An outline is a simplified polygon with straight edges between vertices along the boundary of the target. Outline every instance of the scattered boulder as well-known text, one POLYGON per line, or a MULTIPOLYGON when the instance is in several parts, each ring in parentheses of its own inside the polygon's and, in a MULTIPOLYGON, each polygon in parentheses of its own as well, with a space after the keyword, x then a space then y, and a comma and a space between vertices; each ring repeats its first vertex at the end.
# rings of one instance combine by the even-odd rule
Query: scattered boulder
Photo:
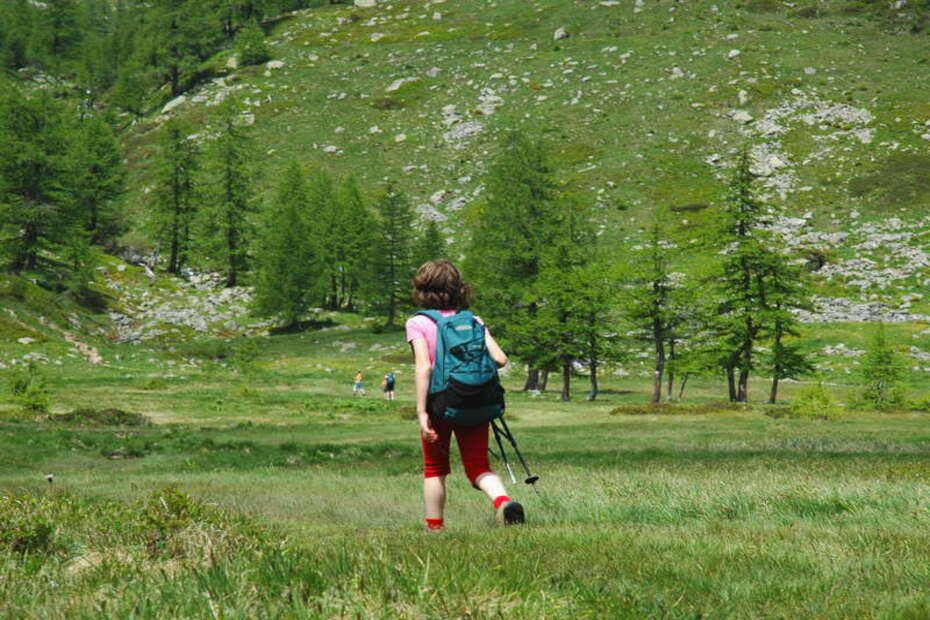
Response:
POLYGON ((569 38, 570 35, 564 27, 560 27, 556 29, 553 35, 553 39, 557 41, 560 40, 569 38))
POLYGON ((354 0, 354 6, 360 8, 372 8, 377 6, 379 0, 354 0))
POLYGON ((391 83, 385 90, 385 92, 396 92, 406 84, 412 82, 418 81, 418 78, 414 77, 406 77, 404 78, 398 79, 391 83))
POLYGON ((742 123, 749 123, 753 121, 753 117, 747 111, 743 110, 734 110, 730 112, 730 117, 735 121, 742 123))
POLYGON ((187 101, 187 97, 185 95, 181 95, 168 102, 163 108, 161 114, 163 115, 168 114, 187 101))

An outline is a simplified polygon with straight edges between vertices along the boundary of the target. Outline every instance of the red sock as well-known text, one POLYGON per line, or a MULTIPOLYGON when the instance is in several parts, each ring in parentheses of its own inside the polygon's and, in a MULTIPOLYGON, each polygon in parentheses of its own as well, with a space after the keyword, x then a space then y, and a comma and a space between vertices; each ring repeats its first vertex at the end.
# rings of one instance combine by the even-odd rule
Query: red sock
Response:
POLYGON ((494 499, 493 502, 494 508, 497 509, 503 504, 512 500, 507 495, 501 495, 494 499))
POLYGON ((444 522, 443 518, 427 518, 425 519, 428 530, 441 530, 444 526, 444 522))

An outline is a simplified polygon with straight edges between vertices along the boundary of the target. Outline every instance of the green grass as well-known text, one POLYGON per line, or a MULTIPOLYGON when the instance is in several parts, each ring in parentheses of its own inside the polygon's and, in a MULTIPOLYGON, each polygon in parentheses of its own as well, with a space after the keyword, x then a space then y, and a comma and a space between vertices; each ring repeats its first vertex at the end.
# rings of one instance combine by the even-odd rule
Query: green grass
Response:
MULTIPOLYGON (((437 536, 422 532, 419 449, 411 404, 410 369, 399 334, 374 334, 356 318, 345 316, 352 326, 256 339, 257 359, 238 368, 217 343, 157 347, 110 345, 104 355, 120 361, 94 368, 75 363, 48 373, 54 416, 34 419, 0 408, 0 596, 4 616, 271 617, 657 617, 731 616, 922 617, 930 608, 923 587, 930 575, 926 564, 930 435, 924 413, 847 413, 834 422, 768 417, 758 401, 740 409, 720 406, 721 382, 695 379, 681 406, 643 407, 649 386, 643 377, 604 377, 601 397, 593 403, 583 402, 580 378, 575 401, 562 404, 554 392, 534 396, 518 392, 519 373, 507 375, 511 425, 533 469, 542 476, 538 495, 519 483, 509 488, 526 506, 530 520, 526 528, 498 529, 487 501, 467 485, 453 456, 446 532, 437 536), (398 401, 386 403, 377 392, 376 380, 387 367, 398 372, 398 401), (370 396, 352 399, 349 386, 356 369, 365 370, 370 396), (199 352, 199 367, 166 368, 165 361, 188 359, 199 352), (68 418, 60 415, 80 407, 95 408, 68 418)), ((754 396, 766 394, 761 379, 750 386, 754 396)), ((792 399, 801 386, 788 383, 784 397, 792 399)), ((831 386, 841 401, 852 386, 831 386)), ((833 341, 834 333, 824 328, 823 342, 833 341)))

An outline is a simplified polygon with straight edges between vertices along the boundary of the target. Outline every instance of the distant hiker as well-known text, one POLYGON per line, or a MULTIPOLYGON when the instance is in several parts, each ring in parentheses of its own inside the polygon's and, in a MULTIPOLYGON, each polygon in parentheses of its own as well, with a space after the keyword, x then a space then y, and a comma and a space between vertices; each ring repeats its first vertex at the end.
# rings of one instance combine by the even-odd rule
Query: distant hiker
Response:
MULTIPOLYGON (((450 472, 449 459, 450 437, 455 434, 466 475, 474 487, 483 491, 493 503, 499 522, 508 525, 524 522, 524 508, 509 497, 500 477, 490 469, 488 457, 489 421, 473 425, 451 424, 438 416, 447 417, 445 413, 435 411, 437 399, 429 397, 436 364, 437 341, 440 336, 436 321, 449 317, 461 317, 465 323, 452 329, 470 330, 468 323, 476 320, 479 327, 484 325, 467 311, 472 291, 455 266, 445 259, 424 263, 415 274, 413 297, 416 305, 429 311, 427 315, 417 313, 406 322, 406 339, 410 344, 414 355, 416 404, 424 461, 424 492, 426 525, 428 530, 442 530, 444 525, 443 514, 446 496, 445 479, 450 472)), ((481 352, 485 359, 490 356, 492 366, 504 367, 508 359, 486 328, 478 332, 481 352)))
POLYGON ((359 370, 356 374, 354 379, 353 390, 353 396, 363 396, 365 395, 363 379, 363 373, 359 370))
POLYGON ((395 376, 393 372, 390 372, 384 376, 382 382, 382 387, 385 399, 392 401, 394 400, 395 393, 395 376))

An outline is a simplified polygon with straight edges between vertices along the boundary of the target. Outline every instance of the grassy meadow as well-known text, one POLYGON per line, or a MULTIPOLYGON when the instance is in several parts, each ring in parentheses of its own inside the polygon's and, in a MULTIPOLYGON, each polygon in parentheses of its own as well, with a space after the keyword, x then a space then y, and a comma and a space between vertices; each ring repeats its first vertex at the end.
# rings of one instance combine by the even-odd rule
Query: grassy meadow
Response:
MULTIPOLYGON (((680 406, 644 408, 649 385, 642 378, 606 378, 598 401, 585 403, 581 380, 573 403, 560 403, 554 390, 538 396, 519 393, 519 372, 507 376, 511 425, 532 467, 541 475, 537 493, 521 484, 509 486, 529 513, 526 527, 499 528, 484 497, 469 488, 454 455, 445 533, 423 532, 419 451, 412 405, 411 366, 400 333, 375 333, 358 318, 342 316, 329 327, 297 334, 178 345, 100 347, 105 363, 96 367, 76 360, 46 371, 54 415, 36 418, 4 404, 0 420, 0 612, 5 617, 521 617, 925 617, 929 613, 930 495, 928 489, 930 429, 920 413, 849 413, 834 421, 772 417, 761 404, 738 410, 718 403, 722 385, 696 380, 680 406), (398 372, 398 401, 382 401, 376 380, 390 368, 398 372), (357 368, 366 372, 367 397, 351 398, 351 379, 357 368), (62 416, 81 407, 99 412, 62 416), (131 414, 98 413, 113 406, 131 414)), ((751 388, 760 402, 767 388, 761 380, 751 388)), ((788 382, 787 399, 800 388, 788 382)), ((834 387, 841 401, 849 388, 834 387)))

